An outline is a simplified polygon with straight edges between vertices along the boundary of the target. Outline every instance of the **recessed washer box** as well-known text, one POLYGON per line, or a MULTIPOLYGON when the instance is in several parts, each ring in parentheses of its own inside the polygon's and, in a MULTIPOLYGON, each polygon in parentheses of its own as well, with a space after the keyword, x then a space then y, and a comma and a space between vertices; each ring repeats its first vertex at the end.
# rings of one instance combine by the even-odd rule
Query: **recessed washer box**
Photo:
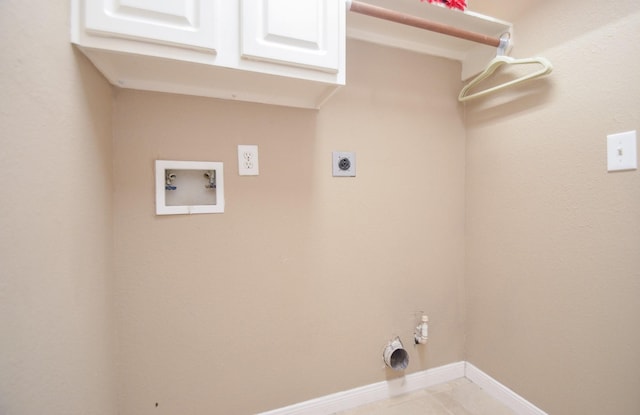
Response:
POLYGON ((155 164, 156 186, 156 215, 182 214, 224 213, 224 179, 222 162, 184 161, 156 160, 155 164))

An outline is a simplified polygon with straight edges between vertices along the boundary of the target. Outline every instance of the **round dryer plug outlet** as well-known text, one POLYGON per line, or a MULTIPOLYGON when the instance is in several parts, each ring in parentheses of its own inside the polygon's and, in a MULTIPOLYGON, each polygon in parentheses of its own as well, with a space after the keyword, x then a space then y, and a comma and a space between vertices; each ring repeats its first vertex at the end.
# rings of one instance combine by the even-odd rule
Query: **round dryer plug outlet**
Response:
POLYGON ((344 171, 348 171, 350 169, 351 165, 351 161, 346 157, 339 159, 338 165, 339 169, 344 171))
POLYGON ((332 155, 333 172, 333 176, 350 177, 356 177, 356 167, 355 152, 333 152, 332 155))

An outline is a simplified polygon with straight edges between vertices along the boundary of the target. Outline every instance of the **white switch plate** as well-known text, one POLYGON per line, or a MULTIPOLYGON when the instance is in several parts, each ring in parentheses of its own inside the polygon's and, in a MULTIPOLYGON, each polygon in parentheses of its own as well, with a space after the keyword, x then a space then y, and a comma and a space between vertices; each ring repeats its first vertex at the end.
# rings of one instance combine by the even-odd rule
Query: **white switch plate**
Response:
POLYGON ((239 175, 259 175, 258 145, 238 145, 238 161, 239 175))
POLYGON ((609 135, 607 137, 607 151, 608 171, 630 170, 637 169, 637 155, 636 130, 632 131, 609 135))
POLYGON ((332 169, 334 177, 356 177, 356 160, 354 152, 332 152, 332 169))

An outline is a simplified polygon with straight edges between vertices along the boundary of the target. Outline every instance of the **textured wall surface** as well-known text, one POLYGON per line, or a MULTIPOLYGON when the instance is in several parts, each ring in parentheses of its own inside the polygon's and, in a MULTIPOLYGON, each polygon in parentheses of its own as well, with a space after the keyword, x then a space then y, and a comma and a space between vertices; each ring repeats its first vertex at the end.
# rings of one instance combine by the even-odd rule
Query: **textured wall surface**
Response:
POLYGON ((603 2, 591 1, 536 2, 528 0, 503 4, 471 2, 475 9, 516 24, 515 56, 544 55, 556 65, 552 76, 461 107, 455 101, 460 85, 456 63, 351 41, 347 84, 319 112, 181 96, 119 90, 112 115, 112 90, 92 66, 69 45, 68 5, 4 1, 0 3, 0 166, 0 414, 62 414, 253 413, 398 376, 382 368, 382 349, 391 336, 400 334, 411 354, 408 373, 466 359, 551 414, 639 414, 640 308, 640 177, 638 171, 606 173, 605 135, 640 128, 639 5, 634 1, 603 2), (224 161, 227 209, 223 215, 154 216, 154 159, 224 161), (261 175, 241 178, 236 172, 236 144, 259 144, 261 175), (331 178, 330 159, 332 150, 357 152, 357 178, 331 178), (415 349, 409 341, 418 309, 430 313, 430 343, 415 349))
POLYGON ((467 355, 469 361, 553 415, 618 413, 631 414, 640 413, 638 368, 640 360, 640 171, 606 172, 606 134, 640 129, 640 29, 640 5, 634 1, 607 3, 592 1, 539 2, 515 20, 517 42, 512 55, 518 57, 543 55, 556 66, 551 76, 467 106, 467 223, 466 227, 467 355))
POLYGON ((74 414, 116 414, 115 372, 115 328, 113 322, 113 255, 111 181, 111 88, 92 66, 69 43, 69 11, 66 2, 40 2, 35 8, 31 2, 1 1, 0 9, 0 164, 2 171, 0 195, 0 413, 4 415, 74 414))
POLYGON ((455 63, 355 42, 350 43, 349 85, 339 91, 321 111, 317 111, 121 90, 116 97, 115 134, 115 185, 117 294, 119 311, 122 414, 153 413, 156 401, 164 412, 246 414, 271 409, 396 376, 383 368, 382 350, 392 335, 401 335, 411 353, 408 373, 463 359, 463 307, 464 131, 462 117, 455 99, 460 67, 455 63), (154 159, 224 161, 226 209, 225 214, 157 217, 154 213, 154 159), (237 176, 237 144, 259 145, 260 176, 237 176), (331 151, 356 151, 357 178, 334 178, 331 174, 331 151), (432 318, 431 344, 415 349, 411 343, 416 311, 426 310, 432 318), (425 73, 440 73, 437 80, 425 73))

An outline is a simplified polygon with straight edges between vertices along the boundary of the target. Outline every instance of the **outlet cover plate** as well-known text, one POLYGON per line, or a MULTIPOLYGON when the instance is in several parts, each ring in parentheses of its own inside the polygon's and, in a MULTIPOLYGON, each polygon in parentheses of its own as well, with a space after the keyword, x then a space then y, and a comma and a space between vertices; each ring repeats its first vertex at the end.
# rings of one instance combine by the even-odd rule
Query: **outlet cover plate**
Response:
POLYGON ((259 175, 258 145, 238 145, 238 169, 239 175, 252 175, 256 176, 259 175))
POLYGON ((636 130, 615 134, 607 135, 607 159, 608 171, 632 170, 637 169, 637 153, 636 130))
POLYGON ((334 177, 356 177, 356 158, 354 152, 332 152, 332 169, 334 177))

